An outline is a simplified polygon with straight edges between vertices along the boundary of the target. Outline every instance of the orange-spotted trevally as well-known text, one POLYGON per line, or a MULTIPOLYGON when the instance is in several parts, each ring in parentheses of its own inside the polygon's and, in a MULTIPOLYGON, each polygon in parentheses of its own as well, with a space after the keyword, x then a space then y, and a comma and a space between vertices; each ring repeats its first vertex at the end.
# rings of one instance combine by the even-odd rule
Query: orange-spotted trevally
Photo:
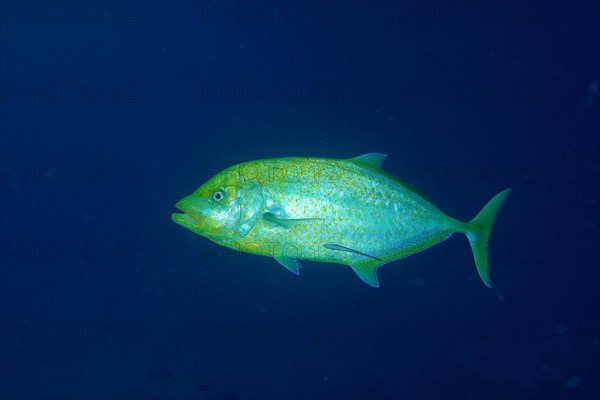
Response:
POLYGON ((218 173, 194 192, 177 203, 176 207, 185 213, 172 213, 172 221, 217 243, 240 251, 273 257, 293 273, 299 274, 300 260, 338 263, 350 266, 363 281, 378 288, 377 268, 386 263, 417 253, 445 240, 456 232, 465 233, 470 243, 478 273, 485 285, 491 287, 488 260, 488 241, 495 218, 510 189, 500 192, 489 201, 473 220, 464 222, 451 218, 406 184, 381 170, 381 165, 386 156, 378 153, 369 153, 350 159, 304 158, 280 158, 252 161, 236 165, 218 173))

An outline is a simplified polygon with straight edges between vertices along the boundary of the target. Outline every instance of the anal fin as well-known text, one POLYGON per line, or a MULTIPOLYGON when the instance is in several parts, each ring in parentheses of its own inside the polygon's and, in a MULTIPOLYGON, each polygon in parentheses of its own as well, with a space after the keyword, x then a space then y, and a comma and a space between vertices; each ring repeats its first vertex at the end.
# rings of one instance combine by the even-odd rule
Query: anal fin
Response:
POLYGON ((383 262, 370 259, 371 263, 358 263, 351 265, 352 268, 355 272, 359 278, 369 285, 373 287, 379 287, 379 284, 377 274, 377 267, 383 262))
POLYGON ((373 287, 379 287, 377 272, 377 268, 386 263, 400 259, 419 252, 445 240, 452 235, 448 232, 441 232, 426 237, 417 242, 408 244, 400 248, 385 254, 378 256, 381 258, 365 258, 351 263, 350 266, 363 281, 373 287))
POLYGON ((294 274, 299 275, 299 271, 301 267, 301 265, 298 259, 290 257, 282 256, 274 256, 275 260, 285 267, 294 274))

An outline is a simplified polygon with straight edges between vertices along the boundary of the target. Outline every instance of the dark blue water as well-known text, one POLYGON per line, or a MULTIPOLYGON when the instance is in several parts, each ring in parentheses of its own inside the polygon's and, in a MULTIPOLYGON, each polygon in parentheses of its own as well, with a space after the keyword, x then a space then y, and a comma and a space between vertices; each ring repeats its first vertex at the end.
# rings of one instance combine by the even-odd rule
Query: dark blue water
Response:
POLYGON ((128 1, 92 2, 1 1, 0 6, 1 133, 0 138, 0 399, 196 399, 600 399, 599 261, 599 167, 600 7, 598 2, 435 1, 275 2, 128 1), (175 203, 220 170, 243 161, 270 157, 301 156, 348 158, 369 152, 388 153, 385 170, 407 181, 453 217, 469 221, 495 193, 511 186, 514 190, 498 218, 490 243, 493 289, 487 289, 478 279, 467 240, 460 234, 427 251, 380 268, 380 289, 365 286, 347 266, 306 262, 299 278, 271 259, 226 250, 170 221, 175 203))

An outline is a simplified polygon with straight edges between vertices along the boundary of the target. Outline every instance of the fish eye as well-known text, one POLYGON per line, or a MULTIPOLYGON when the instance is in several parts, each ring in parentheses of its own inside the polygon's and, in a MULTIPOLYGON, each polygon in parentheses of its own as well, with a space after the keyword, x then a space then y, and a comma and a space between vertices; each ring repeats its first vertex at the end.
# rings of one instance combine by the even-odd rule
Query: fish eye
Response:
POLYGON ((219 190, 214 192, 213 193, 211 197, 213 201, 218 202, 222 200, 225 196, 224 192, 223 192, 219 190))

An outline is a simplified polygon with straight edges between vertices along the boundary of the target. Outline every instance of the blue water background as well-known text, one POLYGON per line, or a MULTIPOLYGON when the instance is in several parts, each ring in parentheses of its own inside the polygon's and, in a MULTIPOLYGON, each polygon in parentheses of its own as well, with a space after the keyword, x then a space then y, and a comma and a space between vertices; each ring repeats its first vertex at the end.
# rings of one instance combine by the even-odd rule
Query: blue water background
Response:
POLYGON ((0 400, 16 399, 598 399, 600 395, 599 250, 599 161, 600 2, 467 2, 453 1, 226 2, 174 1, 81 2, 3 1, 0 5, 0 112, 0 400), (270 157, 301 156, 349 158, 369 151, 389 154, 383 169, 410 183, 451 216, 468 221, 500 189, 515 188, 498 219, 489 245, 494 289, 487 289, 478 279, 466 239, 458 234, 435 248, 380 268, 380 289, 365 286, 347 266, 307 262, 297 277, 271 259, 229 251, 172 223, 174 204, 220 170, 243 161, 270 157))

